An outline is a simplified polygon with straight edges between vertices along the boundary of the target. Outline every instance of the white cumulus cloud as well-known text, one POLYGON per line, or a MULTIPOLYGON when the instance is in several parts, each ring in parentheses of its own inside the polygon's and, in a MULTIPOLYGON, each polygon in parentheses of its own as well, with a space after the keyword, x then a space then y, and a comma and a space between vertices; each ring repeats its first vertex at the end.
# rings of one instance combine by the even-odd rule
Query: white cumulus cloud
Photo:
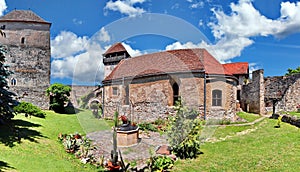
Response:
POLYGON ((145 0, 123 0, 111 1, 111 0, 107 2, 105 7, 103 8, 106 9, 114 11, 117 11, 121 13, 129 16, 130 17, 134 17, 141 14, 145 12, 146 11, 142 8, 137 7, 134 5, 139 4, 141 4, 145 2, 145 0))
MULTIPOLYGON (((215 38, 216 42, 215 44, 209 44, 202 42, 195 44, 190 42, 184 43, 176 42, 166 47, 166 49, 191 48, 205 48, 221 62, 226 62, 233 58, 240 56, 242 51, 248 46, 252 45, 254 42, 253 38, 260 36, 273 36, 277 38, 282 38, 292 34, 300 32, 300 2, 290 3, 292 2, 281 2, 281 16, 277 19, 270 19, 260 13, 253 5, 251 0, 239 0, 239 3, 230 3, 231 13, 227 14, 221 9, 212 9, 216 19, 214 22, 210 22, 209 25, 215 38)), ((186 0, 189 2, 195 2, 191 0, 186 0)))
POLYGON ((74 33, 67 31, 62 31, 61 33, 52 40, 51 41, 51 54, 53 58, 60 58, 74 55, 79 53, 87 48, 88 44, 88 38, 84 36, 85 37, 79 37, 74 33))
POLYGON ((0 15, 1 17, 7 8, 7 6, 5 0, 0 0, 0 15))
POLYGON ((109 42, 111 39, 110 34, 109 36, 108 30, 107 32, 103 26, 100 30, 99 34, 98 35, 98 39, 103 42, 109 42))
MULTIPOLYGON (((91 38, 85 37, 78 37, 75 33, 69 32, 62 32, 51 41, 51 48, 53 52, 52 57, 53 59, 51 63, 51 77, 56 78, 68 78, 73 80, 73 84, 80 83, 100 83, 103 78, 103 65, 102 61, 103 59, 102 55, 111 45, 103 48, 102 43, 110 41, 110 37, 108 32, 103 28, 101 28, 100 31, 91 38)), ((141 54, 141 52, 132 48, 128 44, 122 43, 123 45, 131 56, 136 56, 141 54)))

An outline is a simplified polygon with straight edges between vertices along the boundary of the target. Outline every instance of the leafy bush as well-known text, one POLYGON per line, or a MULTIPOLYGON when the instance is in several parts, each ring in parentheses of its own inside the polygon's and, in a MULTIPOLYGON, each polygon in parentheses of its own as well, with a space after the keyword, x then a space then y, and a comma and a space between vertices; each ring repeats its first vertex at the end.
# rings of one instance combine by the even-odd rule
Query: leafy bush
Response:
POLYGON ((140 130, 146 131, 150 131, 157 132, 158 130, 156 126, 151 123, 145 122, 143 123, 138 124, 140 130))
POLYGON ((174 163, 174 161, 171 157, 167 156, 152 156, 148 161, 148 163, 147 161, 149 167, 151 171, 155 171, 160 172, 169 170, 173 167, 174 163))
POLYGON ((176 107, 177 111, 177 112, 175 116, 170 118, 170 121, 167 132, 168 138, 168 142, 169 142, 173 152, 174 152, 176 156, 182 158, 182 159, 189 158, 195 158, 201 153, 200 148, 200 143, 201 143, 199 138, 201 133, 202 125, 202 120, 198 118, 197 119, 198 114, 196 111, 190 110, 189 110, 185 107, 184 107, 180 104, 176 107))
POLYGON ((50 86, 50 87, 46 89, 46 95, 49 96, 50 96, 50 108, 53 110, 57 113, 64 113, 65 104, 69 101, 70 91, 71 93, 71 87, 68 86, 63 84, 57 83, 55 83, 50 86))
POLYGON ((46 113, 42 111, 39 107, 36 106, 31 103, 27 102, 22 102, 20 103, 16 106, 14 107, 14 111, 18 113, 25 113, 25 115, 30 115, 42 118, 45 118, 46 114, 46 113))

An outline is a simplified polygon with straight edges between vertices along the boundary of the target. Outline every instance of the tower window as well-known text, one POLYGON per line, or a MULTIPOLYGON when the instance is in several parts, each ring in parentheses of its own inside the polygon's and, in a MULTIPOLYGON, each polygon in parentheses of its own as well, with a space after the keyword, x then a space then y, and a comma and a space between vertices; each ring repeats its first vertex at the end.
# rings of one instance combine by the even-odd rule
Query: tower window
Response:
POLYGON ((15 86, 16 84, 16 80, 17 79, 13 78, 11 80, 11 85, 15 86))
POLYGON ((213 90, 212 93, 212 106, 222 106, 222 91, 220 90, 213 90))
POLYGON ((25 37, 22 37, 21 40, 21 44, 24 44, 25 42, 25 37))

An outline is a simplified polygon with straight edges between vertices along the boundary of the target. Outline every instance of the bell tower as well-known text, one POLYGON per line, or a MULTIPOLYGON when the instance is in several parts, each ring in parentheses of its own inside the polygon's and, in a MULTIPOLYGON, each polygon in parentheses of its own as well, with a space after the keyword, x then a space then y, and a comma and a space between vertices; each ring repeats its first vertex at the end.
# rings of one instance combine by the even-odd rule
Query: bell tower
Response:
POLYGON ((109 75, 119 62, 123 59, 131 58, 131 57, 125 48, 122 44, 123 43, 118 42, 110 47, 103 55, 104 73, 104 78, 105 78, 109 75))

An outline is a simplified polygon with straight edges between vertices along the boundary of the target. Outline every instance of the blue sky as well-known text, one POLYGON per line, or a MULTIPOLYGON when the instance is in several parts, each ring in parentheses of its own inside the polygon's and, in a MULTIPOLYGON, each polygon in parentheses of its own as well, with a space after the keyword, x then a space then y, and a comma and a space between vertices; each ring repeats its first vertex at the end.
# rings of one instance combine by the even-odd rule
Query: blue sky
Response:
POLYGON ((47 21, 51 22, 51 83, 58 82, 66 84, 86 84, 95 85, 101 82, 103 74, 102 55, 109 46, 120 40, 132 56, 164 50, 184 48, 206 48, 217 59, 222 63, 233 62, 249 62, 251 70, 263 68, 266 76, 284 75, 287 69, 300 66, 300 0, 236 0, 232 1, 226 0, 106 0, 90 0, 86 1, 78 0, 0 0, 0 11, 3 15, 15 9, 30 9, 47 21))

